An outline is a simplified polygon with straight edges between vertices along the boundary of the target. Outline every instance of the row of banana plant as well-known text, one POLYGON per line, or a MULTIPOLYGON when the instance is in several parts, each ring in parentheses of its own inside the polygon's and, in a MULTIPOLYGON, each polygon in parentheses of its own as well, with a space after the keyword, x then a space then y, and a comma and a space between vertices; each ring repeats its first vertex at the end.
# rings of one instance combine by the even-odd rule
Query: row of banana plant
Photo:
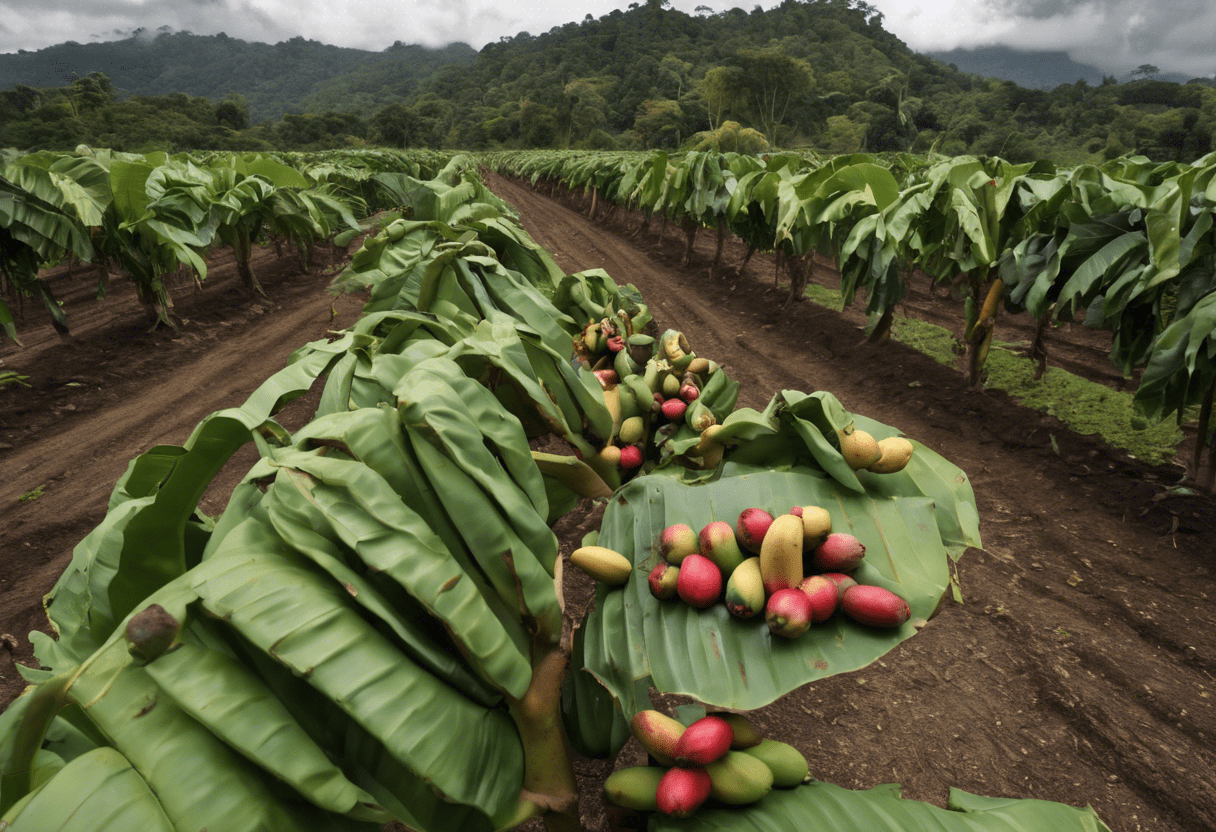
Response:
POLYGON ((872 340, 885 339, 914 269, 965 297, 964 334, 970 383, 980 385, 999 310, 1030 315, 1037 322, 1030 350, 1041 376, 1046 366, 1045 332, 1052 323, 1079 321, 1111 332, 1110 360, 1126 375, 1143 371, 1135 401, 1150 419, 1178 418, 1199 406, 1198 445, 1190 468, 1198 473, 1206 448, 1208 477, 1216 476, 1211 413, 1216 383, 1216 243, 1212 214, 1216 211, 1216 154, 1188 164, 1155 164, 1143 158, 1118 159, 1104 165, 1061 169, 1045 161, 1014 165, 997 158, 959 157, 935 162, 853 155, 822 162, 778 153, 764 159, 728 153, 605 155, 528 152, 488 156, 485 163, 499 172, 595 193, 596 198, 644 212, 683 222, 688 235, 688 257, 697 228, 718 228, 719 244, 713 270, 720 265, 723 235, 734 233, 753 249, 772 250, 791 267, 791 299, 804 291, 813 254, 836 259, 845 304, 864 295, 872 340))
MULTIPOLYGON (((581 459, 606 441, 613 420, 597 377, 573 360, 574 336, 610 305, 643 326, 648 312, 636 291, 599 273, 563 274, 458 156, 434 180, 409 186, 413 216, 395 219, 365 241, 340 283, 371 292, 363 318, 334 339, 306 344, 241 407, 212 413, 181 447, 158 446, 136 458, 114 489, 106 518, 81 544, 45 604, 57 637, 32 634, 40 667, 21 670, 32 685, 0 717, 0 829, 25 830, 373 830, 394 819, 420 831, 506 829, 539 814, 551 831, 579 828, 577 792, 569 745, 600 755, 619 751, 629 716, 648 705, 649 686, 729 707, 755 708, 815 679, 864 666, 917 632, 949 588, 949 559, 980 543, 973 496, 965 474, 921 445, 910 468, 881 481, 851 471, 832 440, 849 421, 886 437, 896 430, 847 411, 831 394, 782 391, 763 412, 738 408, 721 422, 731 446, 709 483, 689 485, 678 466, 657 464, 617 488, 581 459), (872 578, 903 588, 917 622, 882 634, 846 623, 770 653, 755 651, 756 634, 729 619, 699 624, 643 591, 656 533, 669 520, 756 501, 832 505, 836 521, 885 553, 872 578), (623 588, 601 590, 595 608, 569 639, 555 522, 586 497, 612 496, 599 541, 627 553, 638 567, 623 588), (199 512, 198 500, 227 459, 249 441, 260 453, 218 518, 199 512), (314 420, 291 435, 272 418, 280 406, 316 385, 322 391, 314 420), (536 453, 529 441, 545 434, 563 439, 571 453, 536 453)), ((773 794, 751 807, 682 819, 651 818, 652 828, 777 830, 821 825, 839 830, 997 832, 1026 828, 1105 829, 1092 811, 1041 801, 991 801, 955 792, 947 809, 902 799, 887 787, 859 793, 814 783, 773 794)))
MULTIPOLYGON (((295 248, 306 268, 308 247, 344 228, 359 231, 358 216, 404 204, 394 189, 399 174, 410 173, 428 180, 447 160, 429 150, 404 157, 398 152, 267 155, 222 153, 165 155, 122 153, 81 147, 74 153, 0 151, 0 286, 11 299, 34 298, 42 303, 59 333, 67 334, 69 324, 43 271, 70 258, 98 266, 100 295, 109 289, 111 272, 117 268, 131 280, 151 322, 172 323, 172 302, 166 276, 186 268, 199 284, 206 276, 206 251, 216 245, 228 246, 234 252, 239 276, 249 292, 262 292, 249 261, 253 244, 269 239, 295 248)), ((12 309, 0 298, 0 325, 9 338, 19 343, 12 309)))

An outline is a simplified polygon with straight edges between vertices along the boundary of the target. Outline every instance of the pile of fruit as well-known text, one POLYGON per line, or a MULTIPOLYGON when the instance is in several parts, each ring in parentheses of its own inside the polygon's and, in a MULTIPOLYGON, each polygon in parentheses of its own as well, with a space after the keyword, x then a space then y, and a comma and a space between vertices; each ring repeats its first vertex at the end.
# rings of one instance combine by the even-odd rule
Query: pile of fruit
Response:
POLYGON ((809 767, 804 755, 791 745, 762 737, 744 716, 731 713, 710 714, 685 727, 681 722, 652 709, 637 713, 631 721, 631 731, 657 765, 622 768, 608 777, 604 785, 606 799, 617 806, 643 811, 660 811, 675 817, 689 817, 709 799, 726 805, 739 806, 755 803, 775 788, 791 788, 808 780, 809 767))
MULTIPOLYGON (((684 524, 669 525, 661 534, 657 546, 664 559, 648 573, 650 592, 660 600, 678 599, 703 610, 723 599, 731 615, 748 620, 762 614, 772 634, 792 639, 808 631, 812 625, 828 620, 838 609, 855 622, 872 627, 899 627, 912 616, 907 601, 883 587, 858 583, 851 575, 862 563, 866 547, 850 533, 832 532, 830 514, 819 506, 805 506, 776 517, 760 507, 742 510, 734 526, 725 521, 711 521, 698 532, 684 524)), ((601 546, 585 546, 572 553, 571 562, 593 577, 610 584, 623 584, 632 572, 632 564, 626 556, 601 546)))
POLYGON ((708 470, 718 467, 725 446, 713 441, 714 430, 736 404, 739 384, 729 380, 717 363, 695 355, 683 333, 671 329, 658 338, 631 330, 629 319, 613 316, 589 323, 575 340, 575 363, 594 372, 603 388, 605 402, 613 417, 613 431, 600 450, 601 463, 630 475, 672 460, 689 468, 708 470))

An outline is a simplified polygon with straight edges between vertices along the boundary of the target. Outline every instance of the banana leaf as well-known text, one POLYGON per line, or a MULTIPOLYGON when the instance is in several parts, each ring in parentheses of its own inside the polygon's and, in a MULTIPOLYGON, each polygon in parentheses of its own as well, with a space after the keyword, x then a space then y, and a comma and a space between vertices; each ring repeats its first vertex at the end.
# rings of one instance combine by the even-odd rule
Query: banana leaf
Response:
POLYGON ((866 791, 854 791, 819 781, 787 790, 775 789, 757 803, 742 807, 702 808, 689 818, 679 820, 655 812, 647 828, 652 832, 712 832, 717 829, 732 832, 788 832, 792 830, 831 830, 835 832, 1025 832, 1029 830, 1061 832, 1111 832, 1092 809, 1032 799, 985 798, 951 788, 947 809, 901 797, 898 784, 885 784, 866 791))
MULTIPOLYGON (((961 470, 916 442, 914 456, 905 471, 887 475, 848 472, 859 487, 838 480, 818 466, 773 470, 760 459, 756 465, 728 464, 720 480, 695 487, 659 473, 637 478, 619 490, 605 512, 598 544, 626 554, 637 567, 622 590, 620 610, 598 605, 586 623, 612 633, 621 646, 612 652, 595 653, 589 641, 586 650, 587 666, 625 708, 630 706, 632 686, 645 667, 658 691, 685 694, 719 707, 754 710, 811 681, 866 666, 915 633, 933 615, 951 583, 950 564, 969 545, 979 546, 978 524, 969 484, 961 470), (697 530, 714 519, 733 523, 744 508, 758 506, 775 515, 806 505, 820 505, 831 513, 833 531, 853 533, 867 548, 867 556, 855 576, 860 583, 880 585, 909 601, 912 619, 896 629, 881 630, 859 625, 838 614, 795 640, 772 636, 762 620, 733 618, 720 603, 702 612, 684 603, 658 601, 650 594, 645 576, 660 559, 656 543, 663 528, 681 522, 697 530)), ((774 453, 788 459, 791 444, 788 414, 775 420, 777 431, 767 438, 774 453)), ((898 433, 881 423, 854 416, 854 423, 880 437, 898 433)), ((820 434, 810 422, 796 425, 798 438, 820 434)), ((836 449, 815 447, 825 460, 836 449)))

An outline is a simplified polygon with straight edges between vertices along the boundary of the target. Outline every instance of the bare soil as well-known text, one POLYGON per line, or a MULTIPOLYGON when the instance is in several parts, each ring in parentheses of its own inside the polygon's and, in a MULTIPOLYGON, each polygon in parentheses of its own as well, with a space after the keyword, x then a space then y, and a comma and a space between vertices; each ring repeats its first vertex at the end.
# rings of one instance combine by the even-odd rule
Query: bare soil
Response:
MULTIPOLYGON (((630 238, 640 218, 622 213, 602 224, 513 182, 490 176, 492 187, 519 210, 525 226, 567 272, 596 267, 640 288, 661 326, 683 330, 699 353, 718 360, 742 385, 741 405, 763 407, 778 389, 830 390, 850 409, 898 427, 968 471, 976 492, 985 550, 969 550, 957 566, 965 603, 948 602, 925 630, 870 667, 805 687, 753 715, 762 732, 792 742, 808 756, 814 777, 854 789, 899 781, 907 797, 943 805, 950 786, 985 795, 1039 798, 1094 807, 1115 832, 1216 830, 1216 590, 1212 499, 1174 495, 1181 467, 1147 465, 994 392, 968 390, 963 374, 895 343, 864 345, 857 312, 841 315, 803 302, 781 309, 784 293, 772 293, 773 261, 757 255, 742 275, 707 277, 716 241, 703 233, 689 266, 681 266, 685 238, 674 228, 630 238)), ((309 275, 264 251, 254 265, 270 297, 257 301, 242 294, 230 261, 220 255, 201 293, 185 285, 175 295, 181 328, 148 332, 140 310, 123 287, 98 302, 90 274, 51 277, 74 329, 74 344, 62 344, 35 309, 20 329, 26 349, 0 345, 0 369, 27 374, 32 387, 0 387, 0 514, 5 532, 0 560, 0 632, 15 635, 10 657, 0 645, 0 704, 7 704, 22 688, 11 661, 32 662, 26 633, 47 627, 40 601, 69 561, 72 548, 103 518, 109 492, 131 458, 156 443, 182 444, 202 416, 241 402, 298 347, 355 321, 362 299, 326 295, 325 250, 309 275)), ((577 759, 584 820, 589 829, 607 826, 599 788, 613 766, 642 762, 642 752, 631 742, 616 761, 577 759)), ((1071 371, 1119 384, 1093 334, 1058 331, 1051 346, 1071 371)), ((248 448, 229 463, 203 502, 203 510, 216 514, 254 456, 248 448)), ((557 529, 567 555, 597 515, 585 510, 562 521, 557 529)), ((294 401, 278 418, 291 430, 308 421, 316 394, 294 401)), ((575 608, 588 602, 589 586, 570 569, 568 595, 575 608)), ((908 303, 954 321, 920 290, 908 303)), ((728 263, 740 263, 744 249, 735 242, 727 247, 728 263)), ((1024 341, 1026 334, 998 328, 997 338, 1024 341)), ((832 285, 830 267, 822 263, 816 279, 832 285)))

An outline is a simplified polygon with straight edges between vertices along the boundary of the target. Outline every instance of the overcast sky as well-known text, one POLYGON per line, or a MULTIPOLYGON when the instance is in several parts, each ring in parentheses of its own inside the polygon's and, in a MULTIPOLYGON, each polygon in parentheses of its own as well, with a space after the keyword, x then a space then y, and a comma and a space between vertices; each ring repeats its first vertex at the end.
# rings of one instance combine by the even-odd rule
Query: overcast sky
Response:
MULTIPOLYGON (((298 35, 326 43, 379 51, 397 40, 434 46, 461 40, 475 47, 524 31, 537 35, 561 24, 627 7, 625 0, 335 0, 0 0, 0 52, 30 51, 69 40, 83 42, 120 39, 139 27, 153 32, 163 26, 205 35, 225 31, 230 37, 272 43, 298 35)), ((868 0, 884 14, 884 26, 919 52, 1004 44, 1025 49, 1066 50, 1073 59, 1119 76, 1147 62, 1165 71, 1203 77, 1216 74, 1216 0, 868 0)), ((702 4, 718 12, 736 6, 751 10, 757 0, 672 0, 672 7, 691 13, 702 4)), ((775 5, 775 0, 760 0, 765 9, 775 5)))

